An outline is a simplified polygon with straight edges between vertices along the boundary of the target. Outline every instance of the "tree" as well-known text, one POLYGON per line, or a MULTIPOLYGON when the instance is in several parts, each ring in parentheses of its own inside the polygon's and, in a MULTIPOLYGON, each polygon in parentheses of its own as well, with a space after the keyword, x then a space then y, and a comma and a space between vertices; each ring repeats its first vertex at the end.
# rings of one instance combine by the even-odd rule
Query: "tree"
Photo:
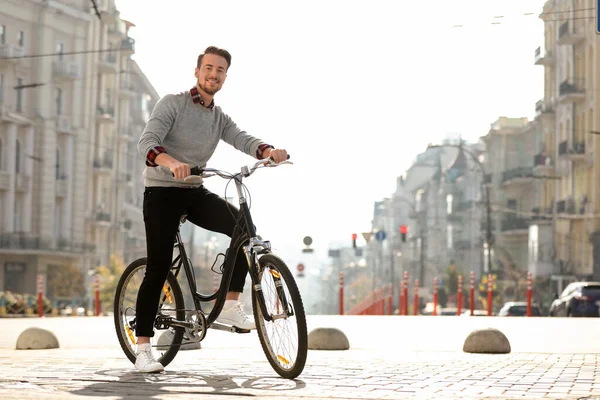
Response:
POLYGON ((49 265, 47 271, 47 283, 48 297, 58 297, 65 298, 82 297, 85 293, 84 277, 79 268, 74 265, 49 265))
POLYGON ((100 282, 100 301, 105 307, 113 304, 117 285, 120 278, 126 267, 122 258, 113 254, 110 258, 108 266, 101 266, 97 268, 100 282))
POLYGON ((458 290, 458 274, 456 270, 456 267, 453 262, 446 268, 446 282, 448 294, 450 296, 457 294, 458 290))

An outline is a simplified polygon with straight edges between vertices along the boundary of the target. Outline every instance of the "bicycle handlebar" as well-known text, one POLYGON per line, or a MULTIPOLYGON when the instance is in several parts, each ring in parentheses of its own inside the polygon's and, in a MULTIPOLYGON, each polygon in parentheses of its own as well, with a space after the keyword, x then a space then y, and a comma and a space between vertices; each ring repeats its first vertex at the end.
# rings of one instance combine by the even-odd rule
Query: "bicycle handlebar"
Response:
MULTIPOLYGON (((186 181, 192 180, 196 176, 201 176, 205 178, 211 177, 216 175, 222 178, 226 179, 230 179, 237 175, 228 172, 212 168, 200 168, 199 166, 191 167, 191 175, 183 179, 186 181)), ((256 171, 261 165, 264 167, 275 167, 286 164, 294 164, 291 162, 286 160, 279 163, 274 162, 273 158, 266 159, 260 160, 253 165, 251 169, 246 166, 241 168, 241 175, 244 177, 248 177, 256 171)), ((289 153, 286 159, 290 158, 289 153)))

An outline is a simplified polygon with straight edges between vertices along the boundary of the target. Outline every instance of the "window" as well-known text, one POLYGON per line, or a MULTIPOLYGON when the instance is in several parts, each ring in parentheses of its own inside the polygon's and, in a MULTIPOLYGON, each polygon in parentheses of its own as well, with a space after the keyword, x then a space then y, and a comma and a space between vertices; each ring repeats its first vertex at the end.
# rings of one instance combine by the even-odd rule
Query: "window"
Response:
POLYGON ((507 202, 507 208, 514 210, 518 209, 517 208, 517 200, 513 199, 509 199, 507 202))
POLYGON ((58 88, 56 89, 55 90, 55 97, 56 111, 57 115, 62 115, 62 89, 58 88))
MULTIPOLYGON (((106 88, 105 91, 105 102, 104 106, 107 108, 110 108, 111 104, 111 90, 110 88, 106 88)), ((106 108, 104 111, 106 112, 106 108)))
POLYGON ((60 152, 58 148, 57 147, 56 154, 56 163, 55 167, 56 171, 56 180, 60 180, 60 160, 61 160, 60 156, 60 152))
POLYGON ((59 61, 63 61, 64 57, 64 43, 60 42, 58 42, 56 46, 56 52, 58 55, 58 59, 59 61))
POLYGON ((18 32, 17 41, 18 45, 21 47, 25 47, 25 32, 21 30, 21 31, 18 32))
MULTIPOLYGON (((16 89, 16 112, 22 112, 23 104, 23 93, 22 89, 16 89)), ((17 82, 17 86, 20 87, 23 85, 23 79, 18 77, 17 82)))
POLYGON ((18 139, 16 142, 16 147, 15 166, 15 173, 18 174, 20 173, 21 157, 21 147, 20 142, 18 139))
POLYGON ((0 25, 0 45, 2 45, 6 44, 6 29, 5 25, 0 25))

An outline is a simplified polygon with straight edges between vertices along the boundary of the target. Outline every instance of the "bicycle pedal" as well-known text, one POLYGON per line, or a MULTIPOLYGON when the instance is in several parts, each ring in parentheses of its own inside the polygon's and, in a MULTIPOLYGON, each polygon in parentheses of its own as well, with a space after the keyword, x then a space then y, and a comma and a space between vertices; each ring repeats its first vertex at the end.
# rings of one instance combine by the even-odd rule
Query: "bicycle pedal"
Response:
POLYGON ((235 331, 235 333, 249 333, 252 331, 248 329, 243 329, 233 326, 233 327, 235 331))

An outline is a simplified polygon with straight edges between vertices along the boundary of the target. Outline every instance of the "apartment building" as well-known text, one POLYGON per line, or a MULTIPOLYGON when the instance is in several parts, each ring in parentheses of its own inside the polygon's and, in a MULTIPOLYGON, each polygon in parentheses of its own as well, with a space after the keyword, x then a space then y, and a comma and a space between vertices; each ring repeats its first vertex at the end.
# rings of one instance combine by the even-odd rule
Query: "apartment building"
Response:
POLYGON ((544 97, 536 105, 537 117, 541 125, 535 167, 555 177, 542 182, 536 207, 547 211, 552 209, 552 230, 554 246, 552 253, 552 275, 582 279, 592 276, 600 280, 600 226, 598 216, 600 209, 600 196, 596 195, 597 182, 600 178, 600 154, 596 132, 600 129, 599 112, 597 99, 600 74, 598 60, 600 38, 596 33, 594 9, 598 4, 591 0, 555 0, 547 1, 540 16, 544 22, 545 32, 543 45, 535 50, 535 64, 544 66, 544 97))
POLYGON ((490 130, 482 139, 486 144, 488 151, 484 164, 487 174, 485 182, 488 186, 493 210, 492 217, 492 230, 494 240, 492 246, 493 255, 491 271, 497 273, 500 278, 509 273, 526 276, 529 265, 529 227, 535 205, 533 164, 536 150, 536 144, 537 133, 534 125, 529 122, 527 118, 513 118, 501 117, 492 124, 490 130))
POLYGON ((468 145, 463 142, 464 151, 459 151, 459 141, 447 139, 441 145, 431 146, 418 156, 413 164, 397 181, 396 190, 391 197, 375 202, 372 230, 373 234, 367 250, 367 263, 384 278, 381 282, 394 282, 396 294, 403 272, 408 272, 411 288, 416 278, 420 280, 421 296, 431 298, 434 277, 438 277, 442 283, 446 268, 451 261, 460 264, 461 272, 477 267, 481 264, 481 242, 479 200, 482 176, 481 171, 472 168, 477 161, 469 160, 469 156, 477 159, 482 150, 481 145, 468 145), (406 224, 408 231, 406 244, 400 241, 399 227, 406 224), (383 240, 377 240, 375 234, 382 231, 386 233, 383 240))
POLYGON ((47 294, 52 295, 52 288, 46 283, 63 270, 82 274, 87 292, 94 268, 108 262, 110 254, 131 250, 133 245, 138 251, 126 254, 142 254, 140 242, 145 237, 141 221, 141 164, 135 146, 148 114, 158 95, 130 56, 134 53, 134 40, 127 35, 132 23, 121 20, 112 0, 98 1, 101 19, 97 17, 87 0, 38 1, 7 0, 0 12, 0 290, 36 293, 36 275, 43 275, 47 294))

